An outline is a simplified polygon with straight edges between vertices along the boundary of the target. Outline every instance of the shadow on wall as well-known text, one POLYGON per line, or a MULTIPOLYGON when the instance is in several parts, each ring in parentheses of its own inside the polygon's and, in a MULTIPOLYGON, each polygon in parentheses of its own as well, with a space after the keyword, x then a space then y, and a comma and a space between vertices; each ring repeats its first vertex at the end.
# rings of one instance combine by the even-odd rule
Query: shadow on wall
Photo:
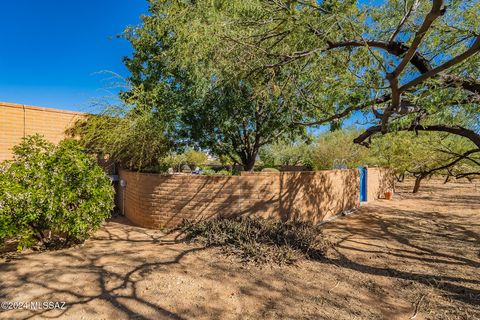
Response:
POLYGON ((171 175, 149 174, 121 171, 119 176, 128 183, 120 193, 119 206, 127 217, 135 224, 149 228, 177 227, 184 219, 199 220, 217 217, 250 216, 272 217, 283 220, 301 220, 317 223, 341 212, 355 208, 359 205, 359 176, 357 170, 332 170, 330 171, 308 172, 251 173, 231 177, 217 176, 171 175))
POLYGON ((372 167, 367 167, 367 201, 371 201, 384 198, 384 193, 387 191, 395 191, 394 181, 395 181, 394 171, 390 168, 372 167))
POLYGON ((316 223, 320 222, 344 211, 358 207, 359 203, 359 178, 357 170, 334 170, 328 171, 297 173, 286 173, 280 175, 280 209, 282 221, 291 219, 296 220, 310 221, 316 223))

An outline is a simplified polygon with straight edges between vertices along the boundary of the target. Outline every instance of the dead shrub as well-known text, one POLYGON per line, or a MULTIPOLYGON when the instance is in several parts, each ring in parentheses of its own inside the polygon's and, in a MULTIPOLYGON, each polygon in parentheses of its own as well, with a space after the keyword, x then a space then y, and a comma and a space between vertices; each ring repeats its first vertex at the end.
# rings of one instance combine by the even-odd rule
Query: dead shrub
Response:
POLYGON ((325 254, 327 246, 320 228, 311 224, 302 222, 280 222, 272 219, 250 218, 226 218, 199 222, 185 221, 181 228, 185 235, 187 240, 195 240, 200 241, 207 247, 221 247, 226 254, 233 254, 241 258, 245 262, 264 263, 291 264, 301 258, 315 259, 319 258, 325 254))

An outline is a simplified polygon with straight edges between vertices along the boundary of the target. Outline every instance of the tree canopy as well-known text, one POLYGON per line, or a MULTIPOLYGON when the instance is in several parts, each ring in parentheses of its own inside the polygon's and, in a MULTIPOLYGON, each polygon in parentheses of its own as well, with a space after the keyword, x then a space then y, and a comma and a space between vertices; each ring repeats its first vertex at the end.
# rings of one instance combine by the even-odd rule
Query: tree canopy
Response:
POLYGON ((393 0, 377 2, 293 0, 236 0, 156 1, 150 0, 149 15, 144 16, 141 25, 126 29, 125 36, 135 49, 133 55, 124 59, 130 73, 131 89, 122 93, 122 99, 142 109, 153 110, 185 141, 211 150, 218 155, 227 156, 251 169, 260 148, 278 139, 301 134, 305 126, 331 124, 332 128, 355 112, 363 112, 370 120, 367 127, 353 141, 369 146, 372 136, 398 131, 434 131, 458 135, 473 142, 475 149, 480 149, 480 73, 478 52, 480 48, 480 3, 474 0, 460 1, 393 0))

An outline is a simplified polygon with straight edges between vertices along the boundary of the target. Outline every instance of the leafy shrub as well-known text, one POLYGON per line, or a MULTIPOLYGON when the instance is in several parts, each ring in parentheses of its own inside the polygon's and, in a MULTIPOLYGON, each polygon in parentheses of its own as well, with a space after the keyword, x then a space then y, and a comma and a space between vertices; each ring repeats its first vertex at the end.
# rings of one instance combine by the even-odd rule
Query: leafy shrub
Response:
POLYGON ((207 154, 203 152, 190 149, 185 152, 185 156, 186 164, 193 168, 202 166, 207 162, 208 158, 207 154))
POLYGON ((158 160, 168 154, 172 148, 173 143, 162 115, 157 112, 153 112, 139 108, 132 108, 127 105, 112 106, 108 105, 102 111, 101 115, 92 115, 79 119, 67 132, 71 137, 77 139, 83 147, 92 152, 109 155, 113 162, 124 168, 149 172, 158 170, 158 160))
POLYGON ((280 222, 272 219, 250 218, 227 218, 204 221, 198 223, 185 221, 181 229, 185 234, 187 240, 198 240, 202 242, 208 247, 222 247, 225 253, 238 255, 245 262, 265 263, 270 262, 281 264, 290 264, 302 257, 313 259, 323 256, 327 247, 319 228, 311 224, 300 222, 280 222))
POLYGON ((202 170, 202 175, 211 176, 231 176, 233 175, 232 171, 229 171, 224 169, 217 171, 216 171, 213 169, 208 167, 204 167, 202 170))
POLYGON ((217 172, 216 171, 216 175, 223 176, 232 176, 233 174, 232 172, 224 169, 222 170, 221 170, 217 172))
POLYGON ((0 167, 0 242, 9 239, 19 240, 19 249, 31 246, 39 242, 47 245, 54 237, 62 240, 65 244, 82 241, 87 238, 90 233, 98 228, 113 208, 114 190, 109 179, 93 158, 84 153, 82 149, 76 141, 63 141, 56 147, 38 135, 25 138, 19 145, 13 148, 15 160, 3 162, 0 167))
POLYGON ((182 167, 186 162, 186 158, 184 154, 170 153, 169 154, 159 160, 160 170, 162 171, 166 171, 170 168, 177 172, 180 172, 182 167))
POLYGON ((159 171, 166 172, 170 168, 177 172, 182 172, 184 167, 184 166, 188 166, 192 171, 196 167, 201 167, 207 162, 208 158, 207 154, 200 151, 190 149, 183 153, 170 153, 159 159, 159 171))
POLYGON ((292 166, 302 166, 311 167, 312 158, 311 160, 313 148, 309 140, 306 142, 300 140, 294 141, 279 141, 269 145, 264 146, 259 152, 259 156, 264 166, 269 167, 292 166))
POLYGON ((355 128, 345 128, 347 129, 337 131, 324 133, 320 135, 316 143, 313 147, 314 149, 311 158, 311 163, 308 163, 316 170, 328 170, 332 169, 337 161, 345 161, 347 168, 354 168, 370 163, 369 156, 371 150, 353 142, 353 140, 362 132, 355 128))

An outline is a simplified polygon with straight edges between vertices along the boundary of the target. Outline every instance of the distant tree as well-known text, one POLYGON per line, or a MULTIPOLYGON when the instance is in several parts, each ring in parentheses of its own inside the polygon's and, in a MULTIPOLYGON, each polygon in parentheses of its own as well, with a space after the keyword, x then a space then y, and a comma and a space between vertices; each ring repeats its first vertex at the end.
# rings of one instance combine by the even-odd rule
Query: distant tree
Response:
POLYGON ((216 4, 207 11, 205 6, 191 2, 160 2, 150 2, 150 15, 143 17, 143 25, 127 29, 125 35, 135 49, 133 55, 125 59, 125 63, 131 73, 129 80, 133 86, 122 93, 122 99, 138 107, 164 110, 175 128, 178 139, 183 140, 202 149, 207 149, 217 156, 227 156, 234 162, 242 164, 245 170, 252 170, 261 147, 304 131, 303 128, 292 126, 292 122, 302 120, 301 109, 305 106, 296 99, 285 99, 292 87, 287 85, 293 81, 292 74, 280 72, 270 72, 251 75, 246 73, 240 58, 232 60, 215 55, 222 40, 212 35, 218 26, 213 24, 219 22, 222 16, 222 10, 227 10, 229 6, 216 4))
POLYGON ((260 85, 244 80, 233 80, 233 82, 220 83, 203 97, 199 99, 193 104, 185 106, 182 119, 182 126, 189 138, 200 147, 205 148, 219 156, 227 156, 243 165, 244 169, 248 171, 253 170, 254 165, 261 147, 281 139, 285 139, 297 132, 302 132, 304 129, 293 128, 290 124, 291 118, 295 117, 294 110, 295 103, 282 100, 280 96, 260 85), (258 88, 268 91, 259 92, 258 88))
POLYGON ((190 149, 185 152, 185 160, 188 165, 192 167, 197 167, 202 166, 206 163, 208 159, 208 155, 206 153, 192 149, 190 149))
POLYGON ((260 158, 266 167, 289 166, 305 166, 310 169, 312 162, 312 145, 299 140, 291 142, 289 141, 280 141, 263 147, 260 152, 260 158))
POLYGON ((423 180, 434 175, 441 175, 446 177, 453 176, 459 178, 476 174, 480 174, 480 151, 469 141, 454 135, 422 132, 418 134, 407 132, 401 132, 372 141, 371 157, 377 164, 392 167, 398 176, 409 174, 415 177, 415 184, 413 189, 413 193, 418 192, 423 180))
POLYGON ((327 132, 320 135, 314 146, 312 157, 313 167, 318 170, 332 169, 336 160, 341 161, 345 160, 348 168, 355 168, 359 166, 369 164, 369 150, 354 143, 352 138, 358 135, 359 130, 350 128, 350 129, 339 130, 331 132, 327 132))

